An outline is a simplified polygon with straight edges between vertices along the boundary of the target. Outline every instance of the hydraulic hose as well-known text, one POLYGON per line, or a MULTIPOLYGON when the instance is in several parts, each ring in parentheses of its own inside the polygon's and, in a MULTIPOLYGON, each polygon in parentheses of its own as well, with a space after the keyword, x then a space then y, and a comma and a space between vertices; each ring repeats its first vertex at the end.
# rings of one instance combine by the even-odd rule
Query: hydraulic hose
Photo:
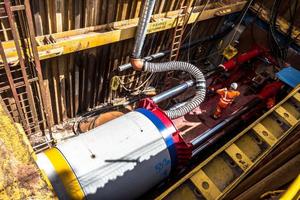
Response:
POLYGON ((144 71, 155 73, 159 72, 174 71, 184 71, 192 75, 195 79, 195 84, 196 90, 195 95, 192 99, 187 102, 182 106, 173 110, 164 111, 169 118, 174 119, 182 116, 190 112, 196 108, 204 101, 206 93, 206 83, 205 78, 202 72, 195 66, 189 63, 176 61, 171 61, 173 62, 157 63, 144 62, 144 71))
POLYGON ((155 73, 159 72, 176 71, 184 71, 190 74, 195 78, 196 94, 192 99, 182 106, 174 110, 164 111, 169 118, 174 119, 182 116, 188 113, 200 105, 204 100, 206 92, 206 83, 205 78, 201 71, 195 66, 191 64, 184 62, 177 62, 155 63, 145 62, 141 57, 141 53, 144 43, 146 35, 147 29, 154 7, 156 0, 146 0, 143 9, 142 15, 139 20, 136 35, 131 61, 131 65, 133 66, 134 70, 141 71, 143 70, 147 72, 155 73))
MULTIPOLYGON (((194 47, 204 42, 215 40, 218 40, 222 38, 232 31, 240 21, 241 20, 246 9, 251 1, 248 1, 241 13, 233 22, 229 22, 225 24, 224 23, 224 28, 218 33, 201 38, 191 42, 192 43, 188 42, 184 44, 180 47, 180 51, 186 50, 194 47)), ((134 57, 141 56, 140 51, 141 53, 142 44, 140 39, 139 39, 142 34, 140 33, 145 33, 140 25, 140 24, 144 25, 145 23, 140 22, 138 25, 138 28, 136 36, 136 40, 134 49, 135 49, 132 55, 132 57, 134 57), (141 49, 138 52, 137 49, 141 49)), ((168 55, 170 54, 171 50, 164 50, 166 51, 159 52, 148 56, 143 58, 144 61, 153 61, 154 59, 158 59, 168 55)), ((133 67, 131 63, 125 63, 127 64, 120 65, 118 68, 119 71, 124 71, 133 67)), ((146 1, 145 6, 149 6, 149 5, 146 1)), ((145 22, 145 18, 143 18, 143 22, 145 22)), ((153 6, 152 1, 150 6, 153 6)))

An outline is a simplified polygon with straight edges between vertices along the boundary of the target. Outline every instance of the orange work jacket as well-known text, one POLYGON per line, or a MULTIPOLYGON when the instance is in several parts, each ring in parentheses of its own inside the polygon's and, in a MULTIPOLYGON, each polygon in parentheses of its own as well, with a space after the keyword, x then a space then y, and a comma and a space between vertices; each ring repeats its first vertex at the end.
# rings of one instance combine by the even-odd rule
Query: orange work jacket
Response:
POLYGON ((221 96, 220 99, 219 103, 225 107, 229 105, 233 102, 236 97, 240 95, 240 92, 239 91, 231 90, 226 89, 228 88, 225 88, 217 90, 217 93, 221 96))

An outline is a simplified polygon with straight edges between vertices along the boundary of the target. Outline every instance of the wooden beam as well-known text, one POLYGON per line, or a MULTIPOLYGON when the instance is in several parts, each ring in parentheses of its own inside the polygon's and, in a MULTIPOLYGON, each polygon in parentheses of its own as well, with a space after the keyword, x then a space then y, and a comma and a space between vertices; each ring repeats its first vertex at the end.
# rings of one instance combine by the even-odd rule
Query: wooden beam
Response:
MULTIPOLYGON (((101 46, 133 38, 134 38, 136 29, 137 28, 138 18, 115 22, 104 25, 90 27, 68 31, 42 36, 36 37, 38 45, 38 52, 41 60, 47 59, 92 48, 101 46)), ((200 7, 195 8, 188 22, 189 25, 197 21, 201 21, 241 11, 247 1, 240 1, 235 3, 229 4, 221 7, 214 4, 209 5, 206 10, 202 12, 200 7), (199 17, 200 11, 202 13, 199 17)), ((175 11, 159 14, 153 16, 148 28, 148 34, 154 33, 174 28, 176 19, 178 15, 179 10, 175 11)), ((8 62, 15 64, 19 63, 13 41, 8 41, 3 43, 8 62)))

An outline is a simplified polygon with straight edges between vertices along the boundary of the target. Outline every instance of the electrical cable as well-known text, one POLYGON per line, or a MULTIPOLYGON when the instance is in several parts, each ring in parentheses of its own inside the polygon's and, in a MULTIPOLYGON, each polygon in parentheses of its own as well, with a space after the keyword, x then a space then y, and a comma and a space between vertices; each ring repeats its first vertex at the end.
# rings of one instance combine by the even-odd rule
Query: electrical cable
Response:
POLYGON ((144 86, 152 77, 154 73, 150 73, 150 74, 147 78, 147 79, 143 81, 144 82, 139 85, 139 86, 132 89, 128 88, 124 85, 126 85, 126 83, 123 83, 121 79, 119 77, 119 82, 122 88, 127 91, 130 92, 134 92, 138 90, 144 86))
POLYGON ((277 39, 276 32, 277 30, 276 25, 278 13, 279 8, 281 4, 281 0, 275 0, 272 6, 271 11, 270 22, 269 37, 269 41, 271 49, 271 51, 275 58, 277 59, 278 63, 281 63, 285 57, 285 49, 280 44, 279 40, 277 39))
POLYGON ((281 45, 276 35, 277 29, 277 21, 279 9, 282 2, 282 0, 274 0, 270 13, 269 27, 268 38, 271 51, 272 54, 275 58, 279 64, 283 64, 287 57, 288 49, 293 40, 295 40, 298 36, 294 38, 292 38, 292 34, 295 21, 298 7, 298 0, 296 2, 294 6, 293 13, 292 10, 291 6, 292 4, 290 0, 289 3, 289 11, 290 21, 289 26, 287 30, 287 41, 286 41, 281 45))
MULTIPOLYGON (((246 14, 250 7, 253 2, 253 0, 249 0, 241 12, 241 13, 233 23, 228 25, 228 27, 220 33, 213 35, 211 39, 208 40, 217 40, 222 38, 226 35, 237 26, 240 26, 242 22, 245 17, 246 14)), ((196 62, 200 60, 206 59, 214 56, 218 54, 222 53, 222 50, 217 50, 213 52, 206 56, 201 57, 195 60, 196 62)), ((235 32, 236 33, 238 29, 236 29, 235 32)), ((205 41, 209 41, 207 40, 203 40, 203 42, 205 41)))
MULTIPOLYGON (((243 21, 243 20, 245 17, 248 11, 254 0, 249 0, 249 2, 246 7, 246 8, 243 13, 242 16, 239 21, 236 27, 235 26, 235 30, 231 39, 230 38, 230 43, 229 41, 228 45, 232 45, 231 44, 233 41, 236 35, 236 34, 238 31, 243 21)), ((222 59, 221 63, 225 62, 224 61, 224 57, 222 57, 222 59)), ((224 51, 223 49, 222 52, 224 51)))
POLYGON ((240 26, 248 11, 250 7, 254 0, 250 0, 250 2, 247 6, 245 11, 244 11, 242 16, 240 20, 239 21, 239 22, 236 27, 236 29, 229 43, 230 45, 234 39, 239 27, 240 27, 240 26))
MULTIPOLYGON (((288 37, 288 41, 285 46, 286 51, 287 51, 289 47, 295 38, 293 40, 292 35, 293 31, 296 17, 298 6, 299 1, 297 0, 295 2, 293 13, 292 10, 291 6, 292 4, 291 0, 289 0, 289 6, 290 22, 289 27, 287 33, 288 37)), ((298 37, 297 35, 296 37, 298 37)))
MULTIPOLYGON (((189 37, 188 44, 192 43, 191 42, 193 30, 196 25, 198 20, 201 16, 204 11, 205 11, 207 6, 210 2, 210 0, 207 0, 205 5, 201 11, 198 15, 197 18, 191 28, 189 33, 187 34, 190 34, 186 36, 186 38, 189 37)), ((188 49, 187 55, 187 59, 189 63, 190 61, 190 49, 188 49)), ((185 41, 185 40, 186 39, 182 40, 185 41)))
MULTIPOLYGON (((207 6, 209 1, 211 0, 207 0, 207 1, 204 7, 203 8, 198 14, 195 21, 192 26, 188 33, 186 35, 184 39, 182 40, 183 42, 186 41, 187 38, 191 35, 193 30, 197 23, 200 17, 207 6)), ((195 10, 196 6, 196 4, 200 3, 201 0, 198 0, 194 5, 193 9, 192 9, 191 13, 195 10)))
MULTIPOLYGON (((152 73, 146 73, 145 77, 146 76, 149 74, 149 76, 145 79, 146 80, 142 82, 144 83, 142 83, 137 87, 130 89, 132 88, 128 88, 124 86, 128 83, 123 83, 121 80, 120 78, 119 81, 121 85, 121 86, 125 91, 130 92, 135 92, 139 90, 145 85, 145 88, 139 92, 143 92, 147 86, 148 85, 150 85, 153 80, 153 78, 156 76, 152 73)), ((157 34, 154 34, 154 35, 151 40, 150 45, 149 49, 148 47, 149 51, 150 51, 150 53, 153 48, 155 42, 157 38, 157 34)), ((132 76, 134 76, 133 74, 132 76)))
POLYGON ((256 14, 255 17, 251 23, 251 36, 254 44, 257 44, 254 32, 254 25, 258 18, 258 15, 261 11, 263 7, 263 4, 264 0, 261 0, 259 6, 260 7, 256 10, 256 14))

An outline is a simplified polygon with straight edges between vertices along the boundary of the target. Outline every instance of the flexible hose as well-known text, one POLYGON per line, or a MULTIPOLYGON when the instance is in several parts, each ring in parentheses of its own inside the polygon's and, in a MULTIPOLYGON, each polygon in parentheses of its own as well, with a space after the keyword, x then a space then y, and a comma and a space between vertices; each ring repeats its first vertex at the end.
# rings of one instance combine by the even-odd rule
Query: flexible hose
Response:
POLYGON ((153 11, 156 0, 146 0, 144 4, 143 11, 138 23, 138 26, 136 34, 134 47, 133 50, 132 57, 136 58, 140 58, 146 35, 147 31, 147 27, 150 21, 153 11))
MULTIPOLYGON (((176 71, 184 71, 190 74, 195 77, 196 93, 192 99, 182 106, 174 110, 164 111, 169 118, 174 119, 182 116, 188 113, 200 105, 204 100, 206 92, 206 84, 205 77, 199 69, 193 65, 185 62, 177 62, 155 63, 151 63, 145 62, 143 67, 144 71, 155 73, 157 72, 176 71)), ((139 20, 138 24, 138 28, 136 34, 136 38, 132 56, 132 63, 135 63, 133 69, 140 70, 142 66, 140 61, 142 48, 143 47, 148 25, 153 11, 156 0, 146 0, 143 9, 142 15, 139 20)))
POLYGON ((145 62, 144 65, 144 71, 155 73, 157 72, 176 71, 184 71, 192 75, 195 79, 196 93, 194 97, 190 100, 188 101, 182 106, 173 110, 169 110, 165 111, 166 115, 170 118, 175 119, 184 115, 190 112, 196 108, 204 101, 206 93, 206 83, 205 78, 202 72, 195 66, 191 64, 186 62, 173 61, 171 62, 159 63, 155 63, 145 62))

